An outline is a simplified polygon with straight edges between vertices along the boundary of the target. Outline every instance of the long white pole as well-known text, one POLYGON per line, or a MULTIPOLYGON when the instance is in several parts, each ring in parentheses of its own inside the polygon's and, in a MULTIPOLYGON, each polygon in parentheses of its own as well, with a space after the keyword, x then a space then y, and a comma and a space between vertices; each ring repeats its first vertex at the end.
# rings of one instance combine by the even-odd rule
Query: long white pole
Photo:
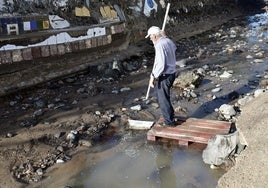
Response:
POLYGON ((170 7, 170 2, 169 4, 168 2, 167 7, 165 15, 164 20, 162 27, 162 31, 166 30, 165 29, 165 27, 167 19, 168 14, 170 7))
MULTIPOLYGON (((167 4, 167 9, 166 10, 164 19, 162 27, 162 31, 164 31, 167 19, 168 14, 170 7, 170 3, 167 4)), ((148 99, 150 91, 150 85, 149 83, 148 87, 145 99, 146 101, 148 99)))

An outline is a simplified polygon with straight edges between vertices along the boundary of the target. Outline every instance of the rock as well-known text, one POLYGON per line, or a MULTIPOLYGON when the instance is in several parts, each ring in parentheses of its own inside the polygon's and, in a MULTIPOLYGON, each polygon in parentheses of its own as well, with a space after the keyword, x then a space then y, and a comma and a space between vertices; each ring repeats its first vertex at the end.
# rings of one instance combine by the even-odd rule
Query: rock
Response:
POLYGON ((255 56, 260 58, 264 57, 264 52, 259 52, 255 54, 255 56))
POLYGON ((64 150, 63 146, 57 146, 56 150, 61 151, 59 152, 64 152, 64 150))
POLYGON ((217 87, 219 88, 217 88, 210 90, 214 93, 218 93, 217 92, 221 91, 221 88, 217 87))
POLYGON ((261 76, 263 75, 258 74, 254 77, 259 78, 263 77, 261 76))
POLYGON ((55 133, 54 136, 55 138, 59 138, 65 133, 61 132, 57 132, 59 133, 55 133))
POLYGON ((233 133, 226 135, 216 135, 209 139, 207 146, 203 151, 202 156, 203 160, 206 164, 219 165, 223 164, 227 159, 229 156, 234 154, 235 149, 239 143, 239 134, 237 131, 233 133))
POLYGON ((42 109, 40 109, 38 110, 33 113, 33 117, 41 116, 43 113, 42 109))
POLYGON ((78 102, 79 101, 75 100, 71 103, 74 105, 78 104, 78 102))
POLYGON ((232 116, 236 115, 236 111, 235 111, 233 106, 232 105, 224 104, 222 105, 221 105, 219 109, 219 113, 221 113, 225 118, 229 120, 232 116))
POLYGON ((76 134, 75 134, 71 132, 69 133, 68 134, 66 138, 66 139, 71 141, 76 139, 76 134))
POLYGON ((262 59, 255 59, 254 58, 253 63, 264 63, 264 60, 262 59))
POLYGON ((112 90, 112 92, 110 93, 114 94, 118 94, 120 92, 117 90, 112 90))
POLYGON ((209 65, 204 65, 202 68, 207 71, 209 70, 209 65))
POLYGON ((230 72, 224 71, 222 75, 218 76, 221 78, 228 78, 232 77, 232 74, 228 73, 230 72))
POLYGON ((17 105, 17 101, 10 101, 9 105, 10 103, 10 106, 15 106, 16 103, 17 105))
POLYGON ((140 111, 142 109, 141 105, 138 105, 130 107, 131 110, 140 111))
POLYGON ((251 59, 254 58, 250 55, 247 55, 246 57, 247 59, 251 59))
POLYGON ((36 173, 40 176, 44 175, 43 174, 43 170, 40 168, 39 167, 36 171, 36 173))
POLYGON ((95 111, 96 116, 97 115, 101 115, 101 112, 99 111, 95 111))
POLYGON ((192 98, 196 98, 197 96, 197 94, 192 91, 191 90, 190 94, 192 98))
POLYGON ((198 74, 205 76, 206 72, 205 69, 201 68, 198 68, 197 71, 198 74))
POLYGON ((55 107, 55 104, 48 104, 48 108, 51 109, 55 107))
POLYGON ((154 102, 150 104, 152 105, 151 106, 155 108, 155 109, 159 108, 159 104, 154 102))
POLYGON ((200 85, 203 79, 203 76, 199 74, 195 71, 188 71, 190 72, 183 73, 176 78, 173 84, 174 87, 184 88, 182 89, 189 87, 196 87, 200 85))
POLYGON ((90 141, 86 140, 79 140, 79 144, 83 146, 90 147, 92 146, 92 143, 90 141))
POLYGON ((66 162, 62 159, 57 159, 56 162, 57 164, 61 164, 66 162))
POLYGON ((130 91, 132 89, 128 87, 124 88, 122 88, 121 87, 120 92, 130 91))
POLYGON ((13 137, 15 134, 11 133, 7 133, 6 137, 9 138, 13 137))

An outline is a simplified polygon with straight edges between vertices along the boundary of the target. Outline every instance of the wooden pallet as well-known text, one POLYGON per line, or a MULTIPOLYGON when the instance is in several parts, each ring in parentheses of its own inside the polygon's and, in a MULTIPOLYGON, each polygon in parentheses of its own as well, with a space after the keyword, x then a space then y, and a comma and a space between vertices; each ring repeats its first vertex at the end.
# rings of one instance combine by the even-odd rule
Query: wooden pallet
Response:
POLYGON ((207 144, 209 139, 213 136, 219 134, 228 134, 229 130, 230 130, 231 124, 230 122, 219 121, 215 120, 209 120, 193 118, 190 118, 175 127, 160 127, 157 122, 147 133, 147 140, 154 141, 156 141, 158 137, 159 138, 173 139, 178 141, 178 144, 181 145, 188 146, 189 142, 193 142, 198 143, 207 144))

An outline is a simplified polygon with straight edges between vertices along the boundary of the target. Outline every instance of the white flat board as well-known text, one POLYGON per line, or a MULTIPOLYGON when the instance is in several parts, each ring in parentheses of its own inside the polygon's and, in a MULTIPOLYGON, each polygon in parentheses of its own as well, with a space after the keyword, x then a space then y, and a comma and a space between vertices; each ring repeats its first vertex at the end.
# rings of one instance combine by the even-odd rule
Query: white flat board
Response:
POLYGON ((153 121, 148 121, 132 120, 130 119, 128 120, 129 124, 129 128, 132 129, 140 129, 138 130, 150 129, 154 123, 153 121))

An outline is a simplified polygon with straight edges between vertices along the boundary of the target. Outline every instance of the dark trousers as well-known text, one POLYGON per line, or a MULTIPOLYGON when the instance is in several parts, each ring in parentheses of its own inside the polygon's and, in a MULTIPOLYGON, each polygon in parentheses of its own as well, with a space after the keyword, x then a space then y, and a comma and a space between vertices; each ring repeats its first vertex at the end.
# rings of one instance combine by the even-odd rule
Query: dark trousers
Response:
POLYGON ((162 114, 166 124, 169 125, 173 125, 174 123, 174 110, 170 100, 170 90, 172 86, 175 79, 175 73, 173 74, 166 74, 159 76, 158 80, 156 81, 155 90, 155 94, 159 104, 160 108, 162 114))

